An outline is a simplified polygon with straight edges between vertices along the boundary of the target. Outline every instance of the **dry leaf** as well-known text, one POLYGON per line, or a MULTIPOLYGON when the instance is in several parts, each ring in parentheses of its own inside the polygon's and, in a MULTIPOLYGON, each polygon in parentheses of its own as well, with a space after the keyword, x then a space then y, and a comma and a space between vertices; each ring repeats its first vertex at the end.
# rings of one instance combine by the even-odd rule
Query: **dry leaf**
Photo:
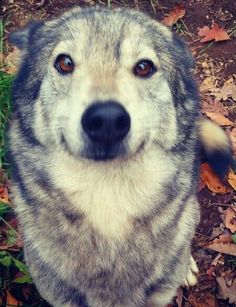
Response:
POLYGON ((200 168, 201 172, 201 178, 204 183, 205 181, 205 183, 209 190, 210 190, 213 192, 223 194, 231 191, 231 189, 227 187, 222 183, 217 175, 213 172, 211 168, 207 163, 203 163, 200 168))
POLYGON ((210 77, 205 78, 200 85, 199 89, 200 89, 201 92, 211 91, 213 87, 214 89, 217 78, 214 76, 208 76, 210 77))
POLYGON ((219 263, 220 265, 224 263, 224 258, 221 253, 218 253, 216 257, 215 257, 211 263, 211 267, 212 265, 213 267, 218 265, 219 263))
POLYGON ((214 22, 213 21, 211 29, 207 26, 205 26, 199 29, 198 35, 202 37, 204 37, 199 41, 204 42, 208 42, 213 40, 218 41, 222 41, 229 40, 230 38, 226 31, 222 28, 218 28, 220 27, 214 22))
POLYGON ((10 293, 10 292, 7 291, 6 307, 15 306, 22 306, 22 302, 19 301, 13 297, 10 293))
POLYGON ((211 250, 213 250, 217 252, 229 255, 236 256, 236 244, 234 243, 212 243, 205 247, 211 250))
POLYGON ((209 293, 205 293, 200 297, 194 297, 194 295, 193 294, 189 295, 188 300, 190 304, 194 307, 217 307, 218 305, 215 296, 209 293))
MULTIPOLYGON (((236 174, 234 174, 234 173, 231 169, 228 175, 228 180, 229 184, 233 187, 234 190, 236 190, 236 174)), ((236 146, 236 144, 233 145, 233 148, 234 146, 236 146)), ((235 153, 234 148, 233 149, 233 150, 235 153)))
POLYGON ((229 113, 228 109, 222 105, 223 104, 218 101, 215 101, 211 99, 206 99, 208 100, 203 100, 202 105, 202 109, 201 111, 203 114, 207 112, 215 113, 219 113, 222 114, 227 117, 229 113))
POLYGON ((15 74, 17 71, 19 65, 20 59, 20 52, 18 48, 14 47, 13 51, 11 52, 3 59, 4 65, 1 69, 1 71, 3 71, 9 74, 15 74))
POLYGON ((226 228, 227 228, 233 233, 235 233, 236 231, 236 208, 234 211, 234 208, 229 207, 228 209, 227 207, 225 218, 225 224, 226 228))
POLYGON ((177 295, 175 301, 176 299, 176 303, 178 307, 182 307, 183 295, 183 288, 181 287, 180 286, 177 290, 177 295))
POLYGON ((224 299, 229 299, 229 303, 231 304, 236 303, 236 279, 234 279, 230 287, 227 286, 226 281, 223 277, 217 277, 216 280, 218 284, 219 288, 219 298, 224 299))
POLYGON ((207 116, 208 117, 216 123, 221 126, 232 126, 235 124, 223 115, 223 114, 211 112, 205 112, 205 113, 207 116))
POLYGON ((229 234, 223 234, 218 237, 220 238, 215 238, 213 242, 214 243, 230 243, 234 242, 232 240, 232 236, 229 234))
MULTIPOLYGON (((232 128, 232 130, 231 128, 229 132, 228 130, 228 134, 231 142, 231 147, 234 155, 236 155, 236 128, 232 128)), ((233 183, 234 181, 233 185, 230 183, 236 191, 236 176, 233 172, 232 170, 229 175, 230 175, 230 179, 233 183)))
POLYGON ((162 23, 166 25, 167 26, 172 26, 180 19, 185 15, 185 9, 183 5, 182 4, 178 4, 169 14, 169 15, 162 20, 162 23))
POLYGON ((4 186, 1 185, 0 188, 0 201, 6 204, 9 204, 10 200, 8 192, 8 189, 4 186))
POLYGON ((232 83, 228 84, 224 84, 224 85, 217 93, 213 93, 214 97, 215 95, 216 100, 220 101, 221 100, 225 101, 229 98, 231 97, 235 102, 236 100, 236 85, 232 83))

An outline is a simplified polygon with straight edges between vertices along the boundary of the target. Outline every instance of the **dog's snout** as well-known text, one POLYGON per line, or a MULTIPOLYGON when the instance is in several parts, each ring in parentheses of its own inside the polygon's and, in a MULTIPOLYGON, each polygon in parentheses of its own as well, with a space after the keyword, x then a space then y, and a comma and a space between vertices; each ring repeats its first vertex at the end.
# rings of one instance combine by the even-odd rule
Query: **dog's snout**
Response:
POLYGON ((130 125, 131 121, 128 113, 123 106, 116 102, 112 101, 108 101, 104 102, 97 102, 91 105, 84 113, 82 117, 82 125, 83 129, 90 139, 93 141, 106 144, 113 143, 122 140, 126 136, 130 129, 130 125))

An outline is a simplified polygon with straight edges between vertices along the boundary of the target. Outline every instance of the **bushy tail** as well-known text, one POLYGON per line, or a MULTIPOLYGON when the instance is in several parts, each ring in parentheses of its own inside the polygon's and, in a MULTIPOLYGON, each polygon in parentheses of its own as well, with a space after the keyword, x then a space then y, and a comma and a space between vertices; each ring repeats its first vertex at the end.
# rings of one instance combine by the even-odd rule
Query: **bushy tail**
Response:
POLYGON ((204 161, 209 163, 212 168, 216 174, 222 178, 224 178, 228 172, 230 167, 233 165, 233 159, 230 141, 223 129, 214 123, 209 120, 201 119, 199 122, 199 133, 202 150, 203 156, 204 161))

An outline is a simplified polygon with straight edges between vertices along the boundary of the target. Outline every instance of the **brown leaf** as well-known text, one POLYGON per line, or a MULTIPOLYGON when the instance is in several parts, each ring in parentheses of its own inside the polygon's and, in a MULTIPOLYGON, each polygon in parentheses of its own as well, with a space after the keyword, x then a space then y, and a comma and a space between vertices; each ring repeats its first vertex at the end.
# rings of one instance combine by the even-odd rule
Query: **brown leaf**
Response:
POLYGON ((3 71, 9 74, 15 74, 17 71, 19 65, 20 59, 20 52, 15 46, 12 52, 11 52, 6 56, 3 59, 4 66, 1 69, 1 71, 3 71))
MULTIPOLYGON (((236 174, 234 174, 234 173, 231 169, 228 175, 228 180, 229 184, 233 187, 234 190, 236 190, 236 174)), ((236 146, 236 142, 234 145, 233 143, 233 150, 235 153, 235 149, 234 147, 236 146)))
POLYGON ((215 95, 216 100, 220 101, 221 100, 225 101, 229 98, 231 97, 235 102, 236 100, 236 85, 232 83, 228 84, 224 84, 222 88, 220 89, 218 93, 213 93, 214 97, 215 95))
POLYGON ((10 200, 7 187, 2 185, 0 185, 0 201, 6 204, 9 204, 10 200))
POLYGON ((169 14, 169 15, 162 20, 162 23, 167 26, 172 26, 180 19, 185 15, 185 9, 183 4, 180 4, 176 6, 175 7, 169 14))
POLYGON ((214 88, 215 88, 215 84, 217 79, 215 76, 210 76, 206 78, 205 78, 200 85, 199 89, 200 89, 201 92, 211 91, 213 87, 214 88))
POLYGON ((211 250, 213 250, 217 252, 229 255, 236 256, 236 244, 234 243, 212 243, 205 247, 211 250))
POLYGON ((222 41, 229 40, 230 38, 226 31, 222 28, 218 28, 220 27, 214 22, 213 21, 211 29, 207 26, 203 26, 203 27, 199 29, 198 35, 202 37, 204 37, 199 41, 204 42, 208 42, 213 40, 218 41, 222 41))
MULTIPOLYGON (((232 130, 231 128, 229 132, 228 130, 228 134, 231 142, 231 147, 234 155, 236 155, 236 128, 232 128, 232 130)), ((236 175, 232 172, 234 171, 230 171, 229 176, 231 178, 227 178, 229 179, 229 182, 236 191, 236 175)))
POLYGON ((226 228, 230 229, 231 232, 234 233, 236 232, 236 208, 234 211, 234 208, 229 207, 228 209, 227 207, 225 219, 225 224, 226 228))
POLYGON ((183 295, 183 288, 181 287, 180 286, 177 290, 177 295, 175 301, 176 299, 176 303, 178 307, 182 307, 183 295))
POLYGON ((22 306, 22 302, 19 301, 13 297, 10 293, 10 292, 7 291, 7 294, 6 307, 11 306, 22 306))
POLYGON ((219 298, 224 299, 229 299, 229 303, 231 304, 236 303, 236 279, 234 279, 230 287, 227 286, 226 281, 222 276, 221 277, 217 277, 216 280, 219 286, 219 298))
POLYGON ((216 299, 212 294, 208 293, 204 293, 200 298, 198 297, 194 297, 194 295, 193 294, 189 295, 188 300, 190 304, 194 307, 217 307, 218 305, 216 299))
POLYGON ((211 168, 207 163, 203 163, 200 168, 201 172, 201 178, 204 183, 205 181, 205 183, 209 190, 210 190, 213 192, 222 194, 230 192, 230 188, 226 187, 220 180, 217 175, 213 172, 211 168))
POLYGON ((218 101, 215 101, 211 99, 206 99, 208 100, 203 100, 202 105, 202 109, 201 111, 204 115, 207 112, 215 113, 219 113, 222 114, 227 117, 229 113, 228 109, 222 105, 222 103, 218 101))
POLYGON ((207 116, 209 118, 219 125, 222 126, 232 126, 235 124, 223 115, 223 114, 211 112, 205 112, 205 113, 207 116))
POLYGON ((232 236, 229 234, 223 234, 218 237, 220 238, 215 238, 213 242, 214 243, 230 243, 234 242, 232 240, 232 236))

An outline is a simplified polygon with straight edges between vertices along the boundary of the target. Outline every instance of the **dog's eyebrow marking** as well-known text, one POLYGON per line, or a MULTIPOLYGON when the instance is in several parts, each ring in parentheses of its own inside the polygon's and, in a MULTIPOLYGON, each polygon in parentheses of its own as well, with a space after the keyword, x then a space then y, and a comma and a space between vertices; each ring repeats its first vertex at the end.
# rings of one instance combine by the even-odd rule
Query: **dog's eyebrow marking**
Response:
POLYGON ((119 60, 121 56, 121 47, 122 43, 124 40, 124 25, 125 27, 124 23, 121 27, 120 35, 117 40, 117 42, 114 48, 114 54, 116 59, 119 60))
POLYGON ((119 40, 115 46, 114 53, 115 53, 115 57, 117 60, 120 59, 121 49, 120 51, 121 47, 121 43, 119 40))

